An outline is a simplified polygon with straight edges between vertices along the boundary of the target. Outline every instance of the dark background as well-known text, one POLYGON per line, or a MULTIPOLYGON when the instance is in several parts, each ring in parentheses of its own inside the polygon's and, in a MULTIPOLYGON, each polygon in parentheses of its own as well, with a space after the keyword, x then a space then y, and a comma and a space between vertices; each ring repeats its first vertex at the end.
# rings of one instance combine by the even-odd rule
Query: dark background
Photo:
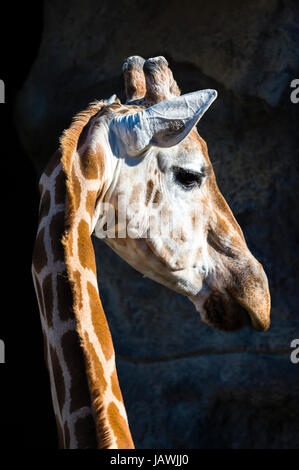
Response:
POLYGON ((52 415, 49 386, 42 351, 43 345, 39 321, 39 314, 31 277, 31 257, 36 232, 39 198, 37 186, 38 176, 31 161, 20 142, 14 121, 14 110, 16 98, 26 79, 38 52, 43 26, 43 2, 20 3, 16 6, 12 1, 1 6, 2 23, 7 25, 0 28, 0 46, 1 50, 0 75, 5 84, 5 104, 0 105, 1 132, 2 182, 3 214, 1 231, 4 242, 3 257, 3 298, 5 303, 2 309, 0 325, 0 337, 5 343, 6 363, 1 366, 0 374, 1 392, 1 451, 13 448, 57 448, 57 443, 55 421, 52 415))
POLYGON ((299 77, 298 5, 291 1, 215 2, 143 1, 53 1, 33 6, 21 4, 16 11, 6 4, 8 31, 1 30, 1 64, 0 77, 6 83, 6 105, 0 105, 3 128, 2 140, 3 198, 13 204, 4 205, 4 237, 13 248, 5 251, 5 271, 7 280, 8 308, 4 308, 0 336, 6 343, 6 364, 0 367, 9 393, 3 402, 8 430, 22 429, 21 440, 25 448, 56 448, 56 434, 47 374, 44 363, 41 330, 30 270, 32 248, 36 229, 38 201, 37 183, 40 172, 57 146, 59 136, 75 114, 95 98, 105 98, 114 93, 123 98, 121 64, 128 55, 137 54, 147 57, 165 55, 183 92, 215 87, 219 93, 218 100, 200 124, 199 131, 208 144, 219 187, 241 225, 250 249, 263 264, 269 279, 272 298, 272 327, 262 335, 247 329, 234 334, 218 332, 200 322, 189 301, 143 277, 121 260, 102 243, 95 243, 100 279, 100 289, 115 345, 119 375, 134 441, 139 448, 299 448, 298 365, 290 364, 290 340, 299 337, 298 302, 298 140, 298 106, 290 102, 290 81, 299 77))

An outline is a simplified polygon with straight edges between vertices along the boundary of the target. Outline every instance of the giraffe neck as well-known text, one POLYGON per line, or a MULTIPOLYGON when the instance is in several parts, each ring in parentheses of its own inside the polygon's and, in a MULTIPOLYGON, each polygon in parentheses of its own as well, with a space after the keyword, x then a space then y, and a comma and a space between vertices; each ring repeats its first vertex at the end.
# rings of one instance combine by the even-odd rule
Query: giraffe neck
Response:
MULTIPOLYGON (((52 397, 59 437, 59 446, 65 448, 127 448, 133 446, 116 372, 114 350, 110 333, 97 291, 97 280, 94 261, 91 269, 87 262, 89 254, 80 253, 80 241, 82 225, 87 225, 85 218, 86 214, 78 216, 78 221, 68 233, 69 241, 65 240, 65 221, 68 217, 66 205, 66 183, 65 174, 61 162, 61 153, 57 152, 41 179, 41 198, 38 233, 33 258, 33 276, 39 303, 44 340, 46 361, 49 371, 52 397)), ((86 210, 86 199, 82 197, 82 203, 86 210)))

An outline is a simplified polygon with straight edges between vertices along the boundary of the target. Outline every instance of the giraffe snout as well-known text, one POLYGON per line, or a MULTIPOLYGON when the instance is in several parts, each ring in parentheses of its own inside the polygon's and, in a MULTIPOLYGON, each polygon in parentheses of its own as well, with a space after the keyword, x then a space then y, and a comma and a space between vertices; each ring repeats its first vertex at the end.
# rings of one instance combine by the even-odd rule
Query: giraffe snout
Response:
POLYGON ((270 309, 271 305, 269 287, 267 277, 261 264, 251 255, 248 262, 244 266, 240 266, 235 272, 231 272, 232 283, 227 288, 228 292, 239 305, 248 312, 251 322, 251 326, 258 331, 266 331, 270 325, 270 309))
POLYGON ((221 330, 230 331, 238 330, 248 325, 257 331, 266 331, 270 325, 270 296, 267 277, 261 265, 252 256, 253 260, 242 266, 238 265, 237 269, 231 270, 231 272, 226 271, 224 277, 229 279, 229 282, 224 284, 218 276, 217 280, 212 278, 205 281, 202 289, 195 298, 191 299, 200 313, 203 321, 213 327, 221 330))
POLYGON ((270 295, 267 277, 261 264, 254 260, 254 263, 249 272, 248 278, 244 288, 235 291, 234 294, 235 299, 247 310, 251 319, 252 327, 258 331, 266 331, 270 326, 270 314, 271 304, 270 295))

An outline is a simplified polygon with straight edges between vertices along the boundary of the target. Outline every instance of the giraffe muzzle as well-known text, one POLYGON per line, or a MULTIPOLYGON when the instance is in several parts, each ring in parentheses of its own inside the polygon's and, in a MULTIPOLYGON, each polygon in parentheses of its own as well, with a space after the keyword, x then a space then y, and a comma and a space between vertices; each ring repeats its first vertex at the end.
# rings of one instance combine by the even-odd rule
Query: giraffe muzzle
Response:
POLYGON ((215 328, 226 331, 233 331, 241 329, 245 326, 249 326, 258 331, 266 331, 270 325, 270 297, 267 278, 260 264, 255 261, 255 266, 243 278, 243 282, 237 282, 236 273, 234 277, 235 283, 222 288, 213 286, 211 279, 209 282, 205 281, 201 290, 195 297, 190 298, 201 315, 202 320, 209 325, 215 328))
POLYGON ((253 257, 253 263, 251 263, 246 274, 243 274, 245 280, 244 284, 238 283, 230 292, 235 300, 241 307, 247 311, 251 321, 251 326, 257 331, 266 331, 270 326, 270 311, 271 305, 269 289, 267 277, 261 264, 253 257))

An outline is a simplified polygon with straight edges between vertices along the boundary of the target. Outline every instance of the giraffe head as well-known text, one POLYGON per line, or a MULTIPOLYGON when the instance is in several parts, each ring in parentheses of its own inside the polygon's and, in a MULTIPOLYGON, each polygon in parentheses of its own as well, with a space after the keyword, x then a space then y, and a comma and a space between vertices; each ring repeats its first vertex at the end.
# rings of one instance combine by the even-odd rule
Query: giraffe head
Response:
POLYGON ((83 153, 88 146, 101 159, 104 170, 103 190, 93 213, 92 224, 95 235, 101 238, 126 261, 146 276, 186 296, 193 302, 203 321, 214 327, 225 330, 236 330, 247 324, 260 331, 266 330, 270 323, 270 299, 267 278, 261 265, 249 251, 241 229, 218 188, 205 141, 197 134, 196 125, 216 98, 218 92, 208 89, 180 96, 180 92, 166 61, 163 57, 145 60, 134 57, 127 59, 123 67, 128 101, 126 106, 109 102, 99 115, 89 124, 85 134, 89 137, 89 143, 82 144, 83 153))

